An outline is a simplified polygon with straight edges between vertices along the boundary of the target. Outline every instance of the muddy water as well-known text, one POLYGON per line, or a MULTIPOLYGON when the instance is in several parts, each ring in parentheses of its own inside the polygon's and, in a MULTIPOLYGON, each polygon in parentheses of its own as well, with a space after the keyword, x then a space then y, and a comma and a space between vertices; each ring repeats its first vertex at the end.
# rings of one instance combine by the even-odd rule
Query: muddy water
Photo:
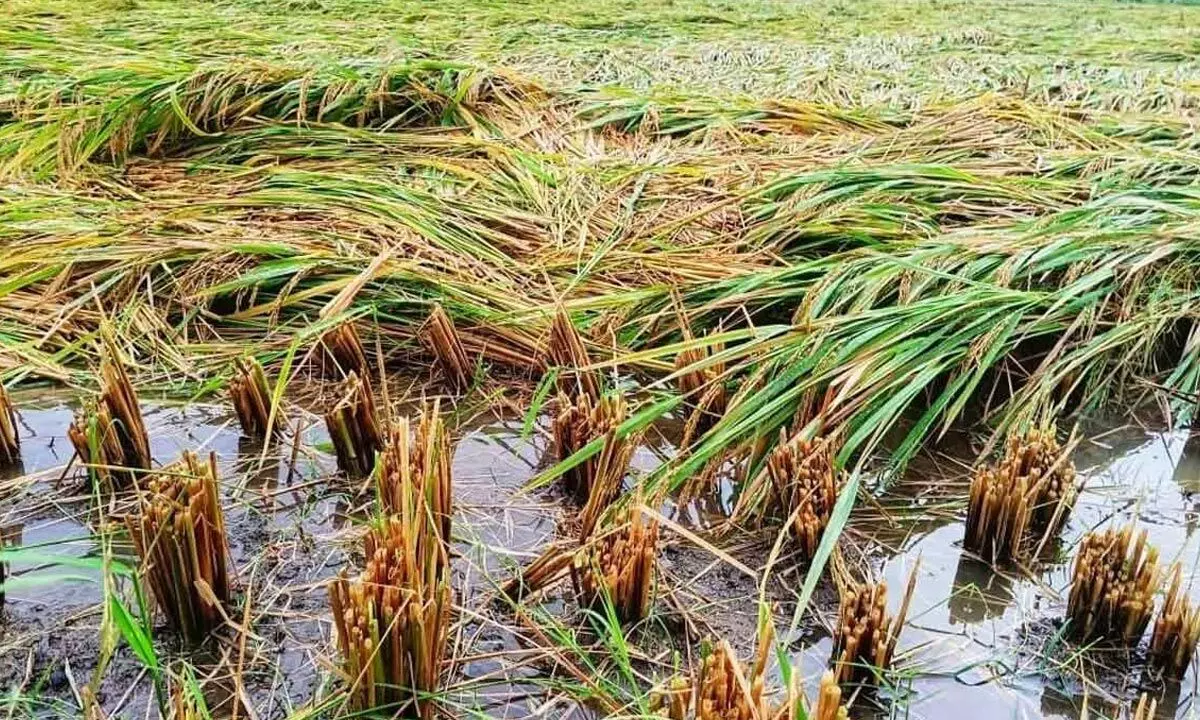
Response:
MULTIPOLYGON (((966 490, 966 463, 917 464, 907 480, 876 500, 887 512, 857 512, 847 535, 867 550, 862 560, 898 590, 917 557, 921 557, 917 591, 901 641, 899 686, 875 698, 858 697, 853 715, 989 719, 1020 717, 1118 716, 1141 689, 1160 689, 1142 677, 1140 659, 1093 652, 1085 657, 1055 638, 1065 602, 1073 547, 1085 530, 1136 517, 1168 560, 1179 559, 1190 578, 1200 557, 1200 442, 1188 442, 1186 433, 1124 429, 1081 443, 1075 462, 1087 484, 1063 537, 1057 560, 1032 570, 995 571, 962 551, 962 508, 966 490)), ((219 458, 233 556, 244 591, 252 597, 254 635, 242 660, 243 696, 262 718, 281 717, 328 693, 331 628, 324 584, 342 568, 361 565, 356 549, 368 500, 336 476, 319 423, 308 417, 295 464, 290 447, 264 452, 261 445, 241 436, 226 406, 161 404, 144 406, 156 461, 170 462, 184 449, 212 450, 219 458)), ((554 539, 562 502, 553 492, 518 492, 545 462, 544 424, 525 433, 521 419, 488 415, 457 427, 454 466, 456 506, 454 579, 465 616, 455 639, 456 666, 450 694, 451 705, 494 717, 582 717, 586 714, 556 698, 539 656, 487 599, 497 581, 554 539)), ((21 688, 42 698, 32 713, 51 716, 74 708, 73 686, 85 684, 96 662, 103 596, 98 569, 55 564, 54 557, 99 558, 102 548, 95 531, 97 513, 83 491, 78 471, 62 472, 71 455, 64 433, 73 411, 72 398, 20 398, 24 464, 0 484, 0 524, 19 531, 20 543, 39 552, 14 563, 7 604, 0 613, 0 689, 21 688)), ((676 605, 689 607, 699 631, 725 634, 740 650, 753 646, 755 583, 683 539, 672 536, 661 560, 676 605)), ((139 663, 123 648, 107 669, 100 699, 108 712, 142 717, 152 705, 152 691, 139 663)), ((818 621, 811 621, 789 651, 815 686, 832 644, 818 621)), ((215 715, 232 708, 230 677, 235 659, 191 655, 206 681, 215 715)), ((730 500, 725 487, 717 497, 671 511, 679 522, 700 529, 730 500)), ((1166 693, 1159 717, 1190 717, 1196 677, 1191 671, 1180 687, 1166 693)), ((672 454, 669 428, 638 451, 634 466, 647 472, 672 454)), ((768 551, 760 546, 732 550, 745 563, 757 571, 768 551)), ((830 618, 835 608, 827 587, 815 603, 816 618, 830 618)), ((165 629, 155 638, 165 658, 180 656, 165 629)), ((781 576, 777 596, 785 598, 799 585, 799 575, 781 576)), ((567 598, 552 596, 545 607, 564 616, 573 611, 567 598)), ((787 625, 791 609, 783 602, 778 625, 787 625)), ((127 550, 117 541, 112 549, 119 559, 127 550)))

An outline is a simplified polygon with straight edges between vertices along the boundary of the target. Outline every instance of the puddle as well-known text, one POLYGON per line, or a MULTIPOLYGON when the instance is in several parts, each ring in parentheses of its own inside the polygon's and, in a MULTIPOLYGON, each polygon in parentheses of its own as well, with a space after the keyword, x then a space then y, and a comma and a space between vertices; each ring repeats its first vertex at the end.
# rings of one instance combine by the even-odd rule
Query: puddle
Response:
MULTIPOLYGON (((1063 612, 1074 545, 1086 530, 1136 518, 1168 561, 1178 559, 1191 577, 1200 560, 1200 441, 1183 433, 1122 429, 1081 444, 1074 459, 1086 486, 1063 534, 1057 561, 1042 565, 1034 577, 996 571, 961 550, 968 458, 946 482, 934 482, 923 464, 879 502, 892 513, 855 512, 849 534, 876 540, 863 559, 889 582, 893 611, 908 572, 920 556, 917 590, 899 648, 901 683, 877 701, 883 710, 861 697, 852 712, 855 717, 906 716, 939 720, 969 713, 974 720, 1081 717, 1111 717, 1122 713, 1144 684, 1136 662, 1120 681, 1076 660, 1070 648, 1054 645, 1054 631, 1063 612)), ((332 631, 325 585, 342 567, 358 567, 355 550, 369 503, 335 475, 320 422, 309 421, 294 465, 290 445, 264 453, 261 443, 242 436, 228 408, 221 405, 148 403, 143 407, 156 461, 169 463, 185 448, 217 453, 233 557, 242 590, 253 597, 255 639, 243 664, 245 691, 262 718, 282 717, 326 691, 331 679, 327 665, 332 631)), ((448 703, 491 717, 589 715, 579 709, 557 704, 544 667, 489 597, 498 582, 554 539, 562 504, 554 492, 518 492, 546 463, 545 421, 525 433, 521 418, 486 415, 456 429, 453 468, 456 507, 453 576, 457 600, 467 613, 456 636, 458 662, 448 703)), ((94 666, 103 597, 95 566, 54 566, 42 554, 96 561, 102 551, 92 532, 93 512, 76 471, 62 477, 72 453, 64 432, 74 410, 71 398, 20 398, 23 466, 0 480, 0 523, 40 555, 12 563, 14 582, 0 616, 0 687, 41 680, 44 693, 73 705, 67 674, 83 683, 94 666)), ((744 651, 753 645, 755 583, 706 551, 669 534, 661 562, 674 594, 659 604, 689 608, 697 634, 720 633, 744 651)), ((149 683, 126 648, 109 667, 100 700, 111 714, 143 716, 153 702, 149 683)), ((819 623, 806 621, 791 651, 811 690, 827 664, 832 642, 819 623)), ((685 525, 702 528, 731 503, 730 488, 722 486, 707 497, 667 512, 685 525)), ((648 472, 673 454, 671 426, 651 434, 635 455, 634 468, 648 472)), ((1192 715, 1196 673, 1190 670, 1180 688, 1160 701, 1159 718, 1180 718, 1192 715)), ((778 578, 779 628, 790 622, 790 599, 803 579, 793 575, 778 578)), ((813 602, 819 617, 831 617, 837 602, 824 582, 813 602)), ((767 549, 740 545, 730 551, 754 568, 765 562, 767 549)), ((156 640, 168 658, 178 651, 165 631, 156 640)), ((569 600, 551 596, 546 607, 560 613, 570 609, 569 600)), ((214 715, 232 706, 214 691, 214 715)), ((228 676, 229 668, 214 667, 215 676, 228 676)))

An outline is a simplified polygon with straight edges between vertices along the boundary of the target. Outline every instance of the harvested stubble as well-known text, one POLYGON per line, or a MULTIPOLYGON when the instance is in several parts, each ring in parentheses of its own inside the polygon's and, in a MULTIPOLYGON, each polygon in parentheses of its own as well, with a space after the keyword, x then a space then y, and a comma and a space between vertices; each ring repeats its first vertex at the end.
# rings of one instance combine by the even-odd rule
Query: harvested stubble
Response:
POLYGON ((422 411, 414 436, 410 434, 410 420, 406 417, 399 418, 389 433, 386 445, 379 455, 375 470, 378 498, 384 515, 402 514, 417 506, 415 494, 423 498, 420 504, 432 514, 440 538, 449 543, 452 510, 451 485, 451 449, 448 435, 439 414, 439 405, 435 405, 422 411))
MULTIPOLYGON (((842 483, 835 463, 834 440, 832 436, 805 439, 797 435, 788 440, 781 430, 779 443, 767 459, 765 472, 758 475, 754 483, 760 487, 748 489, 745 496, 747 502, 756 497, 757 506, 749 511, 756 518, 790 519, 790 532, 805 556, 811 558, 815 553, 828 523, 842 483)), ((740 507, 737 514, 744 512, 740 507)))
POLYGON ((134 478, 138 471, 148 470, 151 466, 149 441, 135 391, 126 371, 114 354, 104 356, 100 370, 100 396, 94 403, 90 403, 68 428, 68 436, 81 460, 93 467, 98 477, 124 484, 134 478))
POLYGON ((594 440, 604 438, 604 449, 563 474, 564 484, 577 503, 585 506, 591 504, 601 508, 606 507, 619 489, 636 443, 631 437, 617 438, 616 430, 626 418, 626 403, 620 395, 611 395, 595 400, 587 394, 578 395, 574 402, 568 395, 560 394, 557 413, 552 423, 553 452, 559 461, 565 460, 594 440))
POLYGON ((1074 467, 1057 441, 1053 428, 1033 430, 1022 436, 1014 436, 1009 439, 1004 457, 997 465, 977 468, 971 484, 964 543, 966 547, 993 563, 1023 558, 1061 529, 1074 503, 1077 492, 1074 467))
POLYGON ((1200 638, 1200 609, 1192 604, 1182 583, 1182 569, 1177 563, 1172 566, 1170 585, 1165 602, 1155 622, 1150 643, 1150 654, 1153 664, 1168 678, 1174 680, 1182 679, 1191 661, 1200 638))
POLYGON ((572 396, 586 397, 593 403, 600 399, 600 384, 594 372, 586 369, 591 363, 583 340, 565 310, 560 308, 553 319, 547 347, 550 360, 553 365, 559 368, 558 385, 560 393, 572 396))
POLYGON ((834 647, 831 659, 837 683, 860 682, 874 682, 877 673, 890 668, 900 633, 903 627, 915 585, 918 564, 910 572, 901 606, 894 617, 887 610, 887 582, 855 584, 844 589, 840 600, 838 621, 834 634, 834 647))
POLYGON ((1143 635, 1154 611, 1154 594, 1161 581, 1157 549, 1147 543, 1147 532, 1143 529, 1134 540, 1134 526, 1128 525, 1120 529, 1090 532, 1083 537, 1075 562, 1067 612, 1071 634, 1079 641, 1103 640, 1129 647, 1135 645, 1143 635))
POLYGON ((254 358, 238 359, 235 365, 235 372, 230 382, 229 393, 241 427, 245 434, 254 437, 265 438, 269 432, 273 435, 280 433, 280 425, 277 421, 271 428, 272 395, 265 372, 259 362, 254 358))
POLYGON ((371 375, 364 348, 353 322, 345 322, 327 331, 322 337, 322 342, 335 362, 338 369, 343 377, 355 374, 369 384, 371 375))
POLYGON ((640 502, 635 501, 613 517, 610 525, 581 547, 575 554, 572 569, 572 577, 581 606, 593 607, 601 603, 606 596, 610 600, 617 616, 623 622, 636 622, 646 617, 652 604, 659 533, 659 519, 650 517, 641 509, 640 502))
MULTIPOLYGON (((7 527, 0 526, 0 551, 17 544, 18 532, 19 528, 7 527)), ((4 587, 9 571, 9 566, 6 561, 0 560, 0 606, 3 606, 5 599, 5 592, 4 587)))
POLYGON ((350 707, 356 711, 386 708, 392 716, 427 720, 434 715, 435 703, 429 696, 438 691, 450 617, 451 599, 448 577, 448 548, 427 513, 424 503, 416 492, 407 513, 376 519, 365 538, 367 565, 359 579, 352 581, 343 573, 329 585, 332 609, 346 678, 350 684, 350 707))
POLYGON ((445 375, 458 390, 465 390, 469 385, 474 371, 474 367, 466 351, 452 319, 440 305, 435 305, 419 334, 422 340, 434 357, 437 364, 445 375))
POLYGON ((768 658, 774 639, 773 628, 764 616, 758 631, 758 646, 754 663, 748 672, 737 659, 730 645, 725 641, 720 642, 712 652, 705 657, 689 688, 676 680, 664 700, 663 709, 670 720, 687 720, 689 704, 693 720, 799 720, 806 717, 821 720, 845 720, 848 711, 841 702, 841 691, 830 672, 822 677, 816 709, 801 709, 802 692, 799 688, 799 678, 795 674, 780 703, 773 704, 765 696, 765 672, 768 658))
POLYGON ((198 644, 223 623, 224 612, 221 606, 229 601, 231 585, 226 563, 227 539, 218 493, 215 453, 204 464, 192 452, 185 452, 178 462, 155 473, 140 498, 137 513, 126 517, 125 521, 141 564, 143 574, 170 624, 191 644, 198 644))
POLYGON ((1147 693, 1142 693, 1137 702, 1130 715, 1130 720, 1153 720, 1156 716, 1157 704, 1157 700, 1150 698, 1147 693))
POLYGON ((20 449, 20 441, 17 426, 17 418, 15 410, 7 391, 0 383, 0 464, 10 464, 15 462, 19 459, 20 449))
POLYGON ((338 467, 349 477, 366 477, 371 473, 375 462, 375 455, 383 446, 383 430, 377 415, 370 384, 360 378, 352 371, 342 384, 339 400, 325 413, 325 422, 336 454, 338 467))

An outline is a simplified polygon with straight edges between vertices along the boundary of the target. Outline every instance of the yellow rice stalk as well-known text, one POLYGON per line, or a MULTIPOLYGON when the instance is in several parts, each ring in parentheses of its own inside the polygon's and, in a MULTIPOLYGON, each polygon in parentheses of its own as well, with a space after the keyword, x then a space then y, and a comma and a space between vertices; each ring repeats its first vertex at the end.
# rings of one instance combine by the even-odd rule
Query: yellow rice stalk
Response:
POLYGON ((14 463, 19 459, 20 449, 20 443, 15 409, 4 386, 0 383, 0 465, 14 463))
POLYGON ((1138 701, 1131 715, 1131 720, 1153 720, 1156 718, 1157 700, 1150 698, 1147 693, 1142 693, 1139 697, 1138 701))
POLYGON ((375 462, 375 453, 383 448, 383 431, 376 412, 370 384, 360 379, 356 373, 351 372, 342 384, 340 399, 325 414, 325 422, 336 454, 338 466, 348 477, 366 477, 371 473, 375 462))
POLYGON ((561 369, 557 384, 561 393, 582 398, 586 397, 594 403, 600 399, 600 387, 599 382, 593 371, 585 370, 591 363, 582 338, 564 309, 559 308, 551 324, 548 346, 548 353, 551 363, 561 369))
POLYGON ((1057 535, 1074 503, 1077 492, 1074 467, 1065 456, 1056 439, 1054 429, 1033 430, 1023 436, 1013 436, 1009 440, 1004 458, 997 465, 980 467, 972 478, 964 545, 992 563, 1025 558, 1043 539, 1057 535))
POLYGON ((514 601, 519 601, 528 595, 552 584, 566 576, 573 567, 575 554, 579 544, 573 540, 560 540, 548 547, 531 562, 522 568, 517 575, 508 579, 500 588, 501 593, 514 601))
POLYGON ((351 581, 344 572, 328 586, 344 671, 348 684, 351 711, 386 709, 390 716, 426 720, 434 717, 435 703, 426 696, 439 690, 450 617, 449 553, 419 493, 412 493, 406 512, 375 520, 365 538, 367 566, 359 578, 351 581))
POLYGON ((810 712, 808 717, 814 720, 848 720, 848 709, 842 702, 842 692, 832 671, 826 671, 821 678, 818 694, 818 698, 815 715, 810 712))
POLYGON ((675 675, 663 687, 657 688, 651 693, 650 708, 653 715, 671 720, 687 720, 692 698, 692 687, 684 677, 675 675))
POLYGON ((582 606, 596 606, 606 596, 610 599, 618 618, 623 622, 636 622, 646 617, 653 599, 659 532, 659 522, 642 511, 639 503, 635 502, 614 517, 610 527, 582 546, 575 556, 571 574, 582 606))
MULTIPOLYGON (((260 363, 254 358, 236 360, 234 373, 229 386, 229 394, 243 432, 248 436, 266 438, 271 421, 272 393, 265 373, 260 363)), ((276 435, 280 433, 281 424, 277 419, 269 434, 276 435)))
POLYGON ((192 452, 185 452, 178 462, 152 475, 140 498, 137 514, 126 516, 125 521, 141 564, 142 572, 167 620, 192 645, 200 644, 224 622, 222 606, 230 599, 230 576, 226 566, 227 538, 218 494, 215 453, 204 464, 192 452))
POLYGON ((94 467, 98 476, 106 480, 116 480, 118 484, 126 484, 134 478, 138 470, 147 470, 152 466, 149 441, 135 391, 123 366, 117 358, 115 352, 107 353, 100 364, 100 397, 80 414, 68 428, 68 436, 82 461, 94 467), (93 449, 93 435, 96 441, 93 449))
POLYGON ((909 575, 901 607, 894 617, 887 610, 887 582, 855 584, 843 589, 839 609, 839 617, 834 634, 834 648, 831 660, 834 666, 834 677, 838 684, 853 682, 871 682, 876 672, 890 668, 900 633, 903 627, 915 585, 918 566, 914 565, 909 575))
MULTIPOLYGON (((0 527, 0 550, 17 545, 19 541, 19 534, 22 526, 18 526, 0 527)), ((0 561, 0 606, 4 606, 5 598, 4 584, 6 581, 9 570, 8 562, 0 561)))
POLYGON ((375 471, 378 496, 381 508, 386 515, 403 514, 415 502, 411 495, 415 493, 424 497, 423 504, 433 516, 442 542, 448 544, 452 511, 451 484, 451 468, 452 456, 449 438, 439 413, 439 407, 436 403, 432 408, 423 411, 418 421, 415 436, 410 436, 410 420, 406 417, 400 418, 388 436, 386 445, 379 455, 375 471))
POLYGON ((343 378, 354 373, 365 382, 370 384, 371 373, 363 346, 353 322, 347 321, 327 331, 322 337, 322 342, 332 357, 343 378))
POLYGON ((1067 615, 1072 635, 1080 641, 1104 640, 1131 647, 1139 642, 1154 612, 1154 594, 1161 581, 1157 549, 1147 543, 1147 534, 1144 529, 1134 539, 1134 526, 1128 525, 1120 529, 1090 532, 1083 537, 1075 561, 1072 584, 1069 592, 1067 615))
POLYGON ((562 474, 567 490, 579 505, 595 504, 602 509, 609 504, 619 488, 636 445, 636 439, 629 437, 618 439, 615 431, 626 418, 626 404, 619 395, 608 396, 595 401, 589 395, 579 395, 574 403, 565 394, 559 394, 558 411, 552 423, 553 451, 559 462, 566 459, 595 439, 605 438, 604 450, 562 474))
POLYGON ((1182 573, 1179 564, 1175 563, 1172 567, 1170 584, 1165 602, 1155 622, 1150 643, 1150 655, 1153 663, 1171 680, 1182 679, 1193 657, 1200 638, 1200 608, 1193 606, 1182 583, 1182 573))
POLYGON ((457 389, 464 390, 469 386, 474 370, 474 365, 467 354, 453 321, 440 305, 435 305, 429 317, 419 332, 422 341, 433 355, 443 373, 457 389))

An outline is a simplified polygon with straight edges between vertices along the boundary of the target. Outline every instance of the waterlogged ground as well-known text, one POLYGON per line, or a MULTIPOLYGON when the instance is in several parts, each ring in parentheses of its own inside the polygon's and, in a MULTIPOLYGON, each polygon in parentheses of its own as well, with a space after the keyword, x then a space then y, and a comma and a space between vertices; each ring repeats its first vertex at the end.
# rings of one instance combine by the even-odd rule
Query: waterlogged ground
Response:
MULTIPOLYGON (((963 508, 972 449, 965 437, 950 450, 920 458, 902 482, 860 504, 844 537, 845 558, 856 574, 882 574, 891 586, 894 610, 909 569, 920 558, 916 595, 902 636, 895 688, 855 698, 854 717, 991 718, 1120 716, 1140 691, 1162 692, 1157 682, 1143 675, 1140 655, 1081 650, 1058 638, 1074 548, 1083 531, 1136 518, 1168 560, 1179 560, 1190 578, 1200 557, 1196 531, 1200 506, 1200 441, 1189 441, 1187 431, 1088 427, 1074 457, 1086 487, 1055 555, 1042 567, 996 571, 961 550, 963 508)), ((269 450, 242 436, 227 407, 203 404, 145 403, 155 460, 169 463, 185 448, 216 452, 219 459, 234 563, 251 610, 244 652, 238 640, 186 656, 196 667, 215 715, 229 715, 236 701, 260 718, 283 717, 331 693, 334 657, 325 584, 342 568, 362 564, 355 549, 370 497, 335 475, 318 417, 296 410, 303 442, 269 450)), ((555 684, 570 681, 548 651, 546 637, 581 624, 565 586, 518 614, 492 600, 495 584, 555 539, 564 504, 553 488, 520 492, 547 462, 544 424, 489 412, 474 417, 455 414, 455 581, 461 606, 450 653, 454 658, 446 704, 464 717, 588 717, 597 714, 568 700, 555 684)), ((64 434, 76 401, 71 396, 20 396, 23 467, 9 469, 0 487, 0 520, 24 549, 12 566, 6 604, 0 612, 0 686, 12 697, 41 699, 21 708, 43 716, 72 715, 99 657, 104 601, 96 509, 76 468, 65 469, 72 453, 64 434)), ((752 649, 758 585, 770 544, 735 536, 718 543, 747 568, 742 571, 705 547, 667 529, 661 561, 664 579, 648 630, 630 636, 636 663, 647 679, 663 676, 679 657, 693 657, 703 636, 724 635, 745 655, 752 649)), ((104 676, 99 700, 114 717, 153 716, 153 690, 142 664, 124 647, 116 653, 104 676)), ((825 667, 832 645, 827 628, 836 606, 833 590, 824 582, 788 649, 812 687, 825 667)), ((788 627, 805 570, 786 559, 774 566, 767 593, 776 603, 777 627, 788 627)), ((684 507, 667 506, 666 515, 701 535, 718 522, 731 490, 726 486, 684 507)), ((667 423, 650 434, 634 461, 635 472, 646 472, 670 455, 678 428, 667 423)), ((1196 679, 1191 671, 1179 687, 1164 690, 1159 717, 1191 717, 1196 679)), ((165 663, 183 656, 164 627, 155 638, 165 663)), ((116 540, 111 555, 123 561, 128 550, 116 540)))

